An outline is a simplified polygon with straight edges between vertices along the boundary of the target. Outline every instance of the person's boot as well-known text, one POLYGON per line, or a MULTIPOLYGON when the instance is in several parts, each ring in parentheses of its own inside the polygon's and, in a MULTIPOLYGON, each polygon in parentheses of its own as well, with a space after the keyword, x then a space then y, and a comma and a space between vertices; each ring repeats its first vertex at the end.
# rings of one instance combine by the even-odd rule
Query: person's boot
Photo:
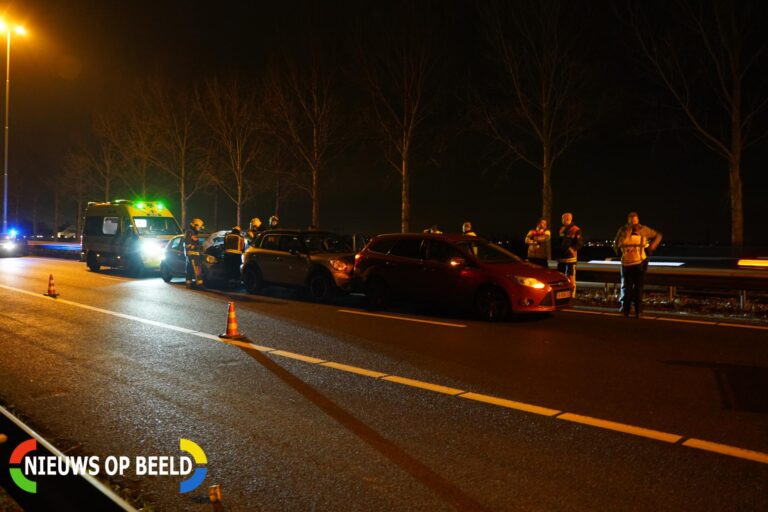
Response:
POLYGON ((191 289, 193 288, 193 284, 191 280, 186 280, 186 287, 187 289, 191 289))

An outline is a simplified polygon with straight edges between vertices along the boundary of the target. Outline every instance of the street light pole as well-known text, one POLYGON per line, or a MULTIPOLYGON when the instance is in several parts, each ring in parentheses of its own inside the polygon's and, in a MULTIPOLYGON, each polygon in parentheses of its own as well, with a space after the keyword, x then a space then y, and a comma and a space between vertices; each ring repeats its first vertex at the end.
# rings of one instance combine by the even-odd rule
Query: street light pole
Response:
POLYGON ((9 109, 10 65, 11 33, 6 27, 7 44, 6 65, 5 109, 4 124, 4 185, 3 208, 3 217, 2 232, 7 234, 8 230, 8 165, 9 143, 9 109))
MULTIPOLYGON (((2 232, 7 234, 8 230, 8 165, 9 143, 9 120, 10 76, 11 28, 2 20, 0 20, 0 29, 6 33, 7 42, 6 61, 6 76, 5 99, 4 132, 4 178, 3 213, 2 232)), ((24 28, 20 26, 16 26, 14 30, 17 34, 22 35, 26 34, 24 28)))

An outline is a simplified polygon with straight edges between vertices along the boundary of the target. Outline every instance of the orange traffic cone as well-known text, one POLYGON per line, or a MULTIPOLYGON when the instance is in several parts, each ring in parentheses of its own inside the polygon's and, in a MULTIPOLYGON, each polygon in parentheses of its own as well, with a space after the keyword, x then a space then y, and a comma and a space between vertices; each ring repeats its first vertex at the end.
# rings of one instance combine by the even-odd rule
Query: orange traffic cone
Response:
POLYGON ((244 337, 239 332, 237 322, 234 305, 234 302, 228 302, 228 313, 226 331, 225 333, 220 335, 221 338, 228 339, 236 339, 244 337))
POLYGON ((49 275, 48 291, 44 295, 54 298, 56 298, 60 295, 56 292, 55 288, 54 279, 52 274, 49 275))

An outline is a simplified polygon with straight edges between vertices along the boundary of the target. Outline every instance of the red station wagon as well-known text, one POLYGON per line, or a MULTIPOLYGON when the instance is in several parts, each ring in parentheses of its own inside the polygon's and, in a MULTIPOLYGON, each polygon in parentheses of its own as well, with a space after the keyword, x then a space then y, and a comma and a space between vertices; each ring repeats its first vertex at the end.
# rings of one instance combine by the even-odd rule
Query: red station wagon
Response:
POLYGON ((459 235, 393 234, 374 237, 361 252, 355 256, 355 276, 361 281, 370 305, 379 308, 385 307, 390 299, 447 302, 471 307, 479 317, 490 321, 504 319, 509 313, 526 313, 549 312, 569 306, 572 296, 572 289, 566 275, 525 262, 510 252, 481 238, 459 235))

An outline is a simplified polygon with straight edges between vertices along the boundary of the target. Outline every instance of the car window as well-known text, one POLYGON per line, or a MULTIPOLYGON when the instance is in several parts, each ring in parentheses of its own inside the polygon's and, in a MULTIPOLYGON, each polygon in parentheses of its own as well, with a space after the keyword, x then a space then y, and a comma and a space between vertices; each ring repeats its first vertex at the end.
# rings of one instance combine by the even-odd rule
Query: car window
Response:
POLYGON ((464 254, 455 247, 447 243, 435 240, 430 240, 428 250, 427 259, 431 261, 435 261, 447 264, 452 258, 465 258, 464 254))
POLYGON ((134 225, 139 235, 175 235, 181 233, 181 231, 174 218, 168 217, 142 217, 134 216, 133 221, 134 225))
POLYGON ((170 249, 174 250, 181 250, 182 238, 176 238, 171 241, 170 249))
POLYGON ((120 220, 119 217, 103 217, 102 231, 104 235, 114 235, 119 233, 120 220))
POLYGON ((420 259, 420 252, 422 241, 420 238, 404 238, 398 240, 390 250, 388 254, 402 257, 416 259, 420 259))
POLYGON ((325 233, 323 234, 305 234, 303 238, 304 246, 310 253, 323 252, 332 253, 353 252, 350 246, 340 236, 333 234, 325 233))
POLYGON ((278 235, 266 235, 262 237, 261 246, 259 246, 263 249, 272 250, 278 250, 278 235))
POLYGON ((303 247, 299 236, 288 235, 284 235, 279 238, 278 247, 278 251, 288 252, 292 250, 298 251, 302 251, 303 247))
POLYGON ((469 252, 473 253, 478 260, 485 263, 510 263, 523 261, 519 257, 494 244, 480 240, 462 241, 455 244, 463 248, 469 252))
POLYGON ((382 238, 370 243, 369 251, 375 252, 383 254, 387 254, 397 241, 397 238, 382 238))

